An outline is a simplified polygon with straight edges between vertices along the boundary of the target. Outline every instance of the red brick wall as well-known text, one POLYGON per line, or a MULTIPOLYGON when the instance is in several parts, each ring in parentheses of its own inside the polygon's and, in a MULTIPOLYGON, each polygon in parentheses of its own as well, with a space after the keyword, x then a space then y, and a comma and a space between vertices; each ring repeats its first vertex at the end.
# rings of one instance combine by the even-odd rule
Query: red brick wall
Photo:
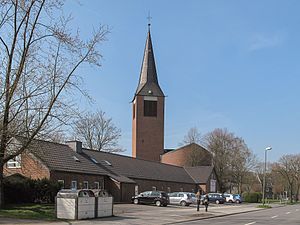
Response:
POLYGON ((191 152, 191 148, 188 146, 186 146, 182 148, 177 150, 174 150, 162 155, 161 158, 161 162, 164 163, 173 165, 180 166, 182 167, 186 165, 186 161, 187 157, 190 153, 191 152))
POLYGON ((157 106, 157 117, 144 117, 144 96, 136 96, 135 101, 133 105, 135 108, 135 116, 132 123, 132 157, 154 161, 160 161, 160 156, 163 152, 164 146, 164 97, 158 97, 157 106))
POLYGON ((190 157, 197 157, 194 151, 196 151, 204 158, 199 158, 199 164, 206 166, 211 165, 212 157, 212 155, 205 149, 199 145, 195 144, 192 144, 185 146, 175 150, 169 152, 162 155, 161 158, 161 162, 164 163, 183 167, 186 166, 196 166, 194 165, 188 165, 190 164, 189 159, 190 161, 190 157))
POLYGON ((58 171, 51 171, 50 179, 56 181, 60 180, 64 180, 64 188, 69 189, 71 188, 71 182, 73 181, 77 181, 77 188, 79 189, 84 188, 84 181, 88 181, 89 187, 90 189, 94 189, 96 188, 94 182, 99 182, 100 186, 102 181, 103 184, 105 189, 104 176, 99 175, 95 175, 89 174, 68 172, 58 171))
POLYGON ((4 175, 7 176, 17 173, 29 178, 34 179, 50 178, 50 172, 48 168, 37 158, 33 155, 29 153, 29 154, 25 152, 21 155, 21 168, 7 168, 7 165, 4 165, 4 175))
POLYGON ((196 188, 196 184, 192 184, 180 183, 163 181, 147 180, 138 179, 134 179, 138 186, 139 187, 138 190, 139 193, 152 190, 152 187, 156 187, 157 190, 168 192, 169 189, 170 191, 171 192, 182 191, 191 192, 195 192, 196 188))

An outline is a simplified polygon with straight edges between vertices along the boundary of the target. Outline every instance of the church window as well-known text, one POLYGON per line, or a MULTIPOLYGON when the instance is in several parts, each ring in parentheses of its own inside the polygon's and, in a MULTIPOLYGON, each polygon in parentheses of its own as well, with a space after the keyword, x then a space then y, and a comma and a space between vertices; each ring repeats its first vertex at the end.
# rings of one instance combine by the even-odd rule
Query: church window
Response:
POLYGON ((144 116, 151 117, 156 117, 157 115, 157 101, 154 101, 144 100, 144 116))

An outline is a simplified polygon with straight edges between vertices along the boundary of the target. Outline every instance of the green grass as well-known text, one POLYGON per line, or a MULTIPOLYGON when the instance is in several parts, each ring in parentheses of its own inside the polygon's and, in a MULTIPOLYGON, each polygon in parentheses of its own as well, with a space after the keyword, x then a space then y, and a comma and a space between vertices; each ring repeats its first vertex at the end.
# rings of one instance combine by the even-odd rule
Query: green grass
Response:
POLYGON ((9 218, 26 219, 31 219, 52 220, 56 220, 55 211, 55 206, 52 204, 20 204, 16 205, 8 205, 4 208, 0 210, 0 218, 3 217, 9 218))
POLYGON ((256 207, 261 208, 272 208, 270 205, 266 204, 264 205, 259 205, 256 207))

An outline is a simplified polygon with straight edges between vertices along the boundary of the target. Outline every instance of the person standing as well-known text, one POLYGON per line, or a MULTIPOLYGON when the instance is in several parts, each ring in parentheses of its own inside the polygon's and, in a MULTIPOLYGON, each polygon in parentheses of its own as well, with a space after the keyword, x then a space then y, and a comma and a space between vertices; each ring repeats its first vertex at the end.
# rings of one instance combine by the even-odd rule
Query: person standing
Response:
POLYGON ((208 211, 209 199, 209 197, 207 193, 204 198, 205 211, 207 212, 208 211))
POLYGON ((200 207, 200 203, 201 195, 200 190, 198 190, 196 194, 197 202, 197 210, 198 212, 200 207))

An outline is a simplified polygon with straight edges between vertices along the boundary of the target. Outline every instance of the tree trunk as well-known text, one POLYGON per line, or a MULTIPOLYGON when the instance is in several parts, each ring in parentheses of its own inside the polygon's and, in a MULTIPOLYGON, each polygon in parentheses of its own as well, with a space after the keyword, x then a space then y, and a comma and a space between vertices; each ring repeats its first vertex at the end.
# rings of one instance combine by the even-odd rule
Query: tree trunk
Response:
POLYGON ((4 163, 0 162, 0 209, 3 208, 4 204, 4 199, 3 184, 3 164, 4 163))

